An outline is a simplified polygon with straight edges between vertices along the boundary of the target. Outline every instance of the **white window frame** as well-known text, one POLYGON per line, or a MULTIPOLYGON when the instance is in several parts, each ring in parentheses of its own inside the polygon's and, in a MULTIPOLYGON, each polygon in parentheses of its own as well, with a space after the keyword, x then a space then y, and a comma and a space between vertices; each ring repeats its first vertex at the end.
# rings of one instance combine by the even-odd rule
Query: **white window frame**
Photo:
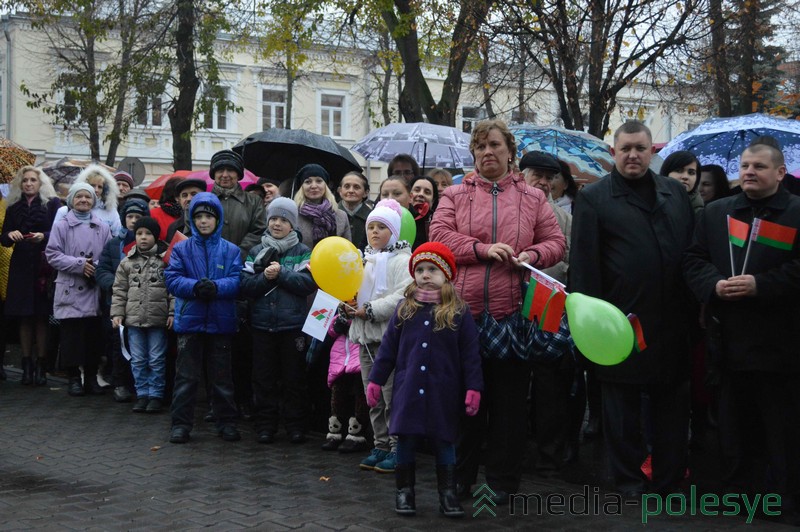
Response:
MULTIPOLYGON (((284 119, 286 116, 286 111, 288 96, 288 92, 285 87, 269 85, 261 85, 259 88, 259 96, 260 102, 258 123, 262 129, 267 129, 264 127, 265 111, 265 107, 269 102, 270 116, 270 123, 275 125, 275 109, 279 107, 283 107, 284 113, 284 119), (273 101, 267 102, 263 97, 264 91, 282 92, 284 95, 284 101, 282 104, 273 101)), ((287 126, 285 122, 278 127, 283 128, 287 126)), ((287 127, 291 128, 291 123, 289 123, 287 127)), ((275 127, 274 125, 269 127, 275 127)))
MULTIPOLYGON (((232 114, 230 110, 226 109, 225 114, 225 128, 219 128, 219 105, 216 101, 212 107, 212 127, 206 127, 206 118, 205 113, 201 114, 200 122, 205 130, 219 132, 229 132, 233 131, 233 125, 232 114)), ((233 89, 231 86, 224 84, 220 84, 220 88, 225 92, 225 99, 235 104, 232 97, 233 95, 233 89)))
POLYGON ((470 123, 470 128, 468 133, 471 133, 473 129, 478 122, 485 120, 488 116, 486 109, 482 106, 474 104, 466 104, 461 106, 461 130, 467 132, 464 128, 467 123, 470 123), (478 117, 468 117, 464 116, 465 109, 478 109, 478 117))
POLYGON ((132 125, 136 128, 147 129, 161 129, 166 128, 169 124, 167 113, 167 109, 168 95, 164 94, 157 95, 161 98, 161 125, 153 125, 153 112, 154 108, 153 101, 153 96, 148 96, 146 103, 147 107, 145 111, 147 115, 146 122, 144 125, 139 120, 139 116, 137 107, 139 96, 138 94, 134 94, 133 104, 136 115, 132 125))
MULTIPOLYGON (((349 121, 348 117, 349 103, 349 96, 346 91, 325 89, 317 90, 317 132, 322 135, 328 136, 332 138, 348 138, 349 130, 349 121), (335 128, 330 127, 332 123, 329 122, 329 131, 323 131, 322 124, 323 111, 322 100, 323 96, 329 96, 342 97, 341 118, 341 135, 336 135, 332 134, 335 128)), ((326 107, 326 111, 331 110, 333 113, 336 108, 330 107, 326 107)))

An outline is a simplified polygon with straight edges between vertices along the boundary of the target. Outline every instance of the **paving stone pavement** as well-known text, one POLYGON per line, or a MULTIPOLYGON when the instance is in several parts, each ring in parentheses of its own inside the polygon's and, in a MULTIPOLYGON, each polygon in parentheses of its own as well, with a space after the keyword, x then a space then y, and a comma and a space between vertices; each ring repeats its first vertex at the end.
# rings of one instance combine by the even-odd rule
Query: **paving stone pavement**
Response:
MULTIPOLYGON (((643 528, 640 504, 607 507, 611 514, 602 516, 602 504, 615 501, 610 495, 588 486, 589 500, 601 503, 597 513, 591 507, 587 515, 539 515, 533 498, 526 516, 521 502, 514 505, 514 516, 509 507, 487 507, 474 516, 473 500, 464 501, 467 516, 459 521, 439 516, 432 457, 420 455, 417 482, 417 517, 398 517, 393 510, 394 476, 361 471, 357 465, 362 456, 321 451, 322 435, 313 435, 306 445, 290 445, 282 433, 274 445, 259 445, 249 424, 241 423, 243 440, 231 444, 215 436, 212 425, 203 422, 200 408, 190 444, 176 445, 168 443, 169 415, 132 414, 130 404, 115 404, 110 396, 69 398, 64 381, 51 381, 48 387, 20 386, 18 372, 10 370, 8 382, 0 382, 0 530, 193 530, 208 527, 221 530, 254 528, 260 530, 479 530, 529 529, 572 530, 599 529, 622 530, 643 528)), ((747 526, 742 517, 651 517, 647 526, 656 529, 738 529, 781 530, 782 526, 760 520, 747 526)), ((584 486, 525 474, 520 492, 542 496, 583 494, 584 486)))

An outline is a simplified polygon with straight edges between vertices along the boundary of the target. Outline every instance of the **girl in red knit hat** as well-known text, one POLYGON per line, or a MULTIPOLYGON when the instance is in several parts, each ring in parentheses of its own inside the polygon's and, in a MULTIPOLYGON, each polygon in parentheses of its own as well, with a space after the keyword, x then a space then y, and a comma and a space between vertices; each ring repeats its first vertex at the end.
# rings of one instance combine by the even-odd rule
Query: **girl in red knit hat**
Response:
POLYGON ((455 468, 455 442, 461 411, 473 417, 478 411, 483 383, 476 325, 467 306, 458 296, 451 282, 456 272, 455 256, 445 245, 437 242, 422 244, 412 255, 408 267, 415 280, 406 290, 384 334, 376 360, 369 376, 367 399, 369 405, 376 404, 391 373, 395 370, 390 427, 390 432, 398 438, 396 454, 396 512, 401 515, 415 515, 415 450, 421 440, 427 438, 435 450, 440 512, 449 517, 462 517, 464 512, 456 497, 455 468))

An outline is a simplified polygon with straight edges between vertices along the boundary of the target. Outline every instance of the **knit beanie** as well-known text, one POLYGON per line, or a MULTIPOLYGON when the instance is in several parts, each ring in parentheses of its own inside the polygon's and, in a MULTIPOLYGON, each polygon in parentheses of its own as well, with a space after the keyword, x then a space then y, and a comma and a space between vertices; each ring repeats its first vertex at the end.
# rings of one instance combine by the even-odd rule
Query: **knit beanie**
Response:
POLYGON ((93 207, 97 202, 97 198, 94 189, 90 184, 83 182, 78 183, 74 183, 70 188, 67 197, 66 202, 69 209, 73 209, 73 201, 76 193, 82 190, 90 192, 93 199, 93 207))
POLYGON ((413 253, 409 262, 409 270, 413 278, 416 266, 418 263, 427 261, 433 264, 441 270, 448 281, 452 281, 456 273, 456 265, 455 258, 451 250, 445 245, 439 242, 428 242, 419 246, 413 253))
POLYGON ((148 203, 137 197, 126 199, 121 210, 121 216, 123 225, 124 225, 125 219, 128 214, 138 214, 142 216, 149 216, 150 214, 148 203))
POLYGON ((161 229, 157 221, 153 218, 148 216, 144 216, 137 221, 134 226, 133 230, 134 236, 139 228, 144 228, 148 230, 155 238, 157 241, 160 234, 161 229))
POLYGON ((282 181, 279 179, 271 177, 260 177, 257 183, 258 185, 271 184, 277 187, 279 187, 280 186, 282 181))
POLYGON ((135 186, 133 178, 129 173, 123 171, 119 171, 113 175, 115 181, 119 182, 121 181, 127 183, 131 190, 135 186))
POLYGON ((294 201, 288 198, 282 197, 277 197, 269 205, 267 212, 267 219, 269 220, 274 217, 282 217, 289 221, 293 228, 297 227, 298 208, 294 201))
POLYGON ((396 200, 390 199, 385 199, 378 202, 367 218, 366 223, 367 228, 371 222, 376 221, 382 223, 388 227, 392 235, 388 244, 390 246, 394 245, 398 240, 401 228, 401 222, 402 208, 396 200))
POLYGON ((231 150, 223 150, 214 154, 211 159, 209 173, 212 180, 215 178, 216 171, 225 168, 230 168, 237 172, 238 180, 241 180, 244 176, 244 167, 242 158, 239 154, 231 150))
POLYGON ((318 177, 322 178, 326 185, 330 186, 330 175, 323 167, 317 164, 307 164, 300 169, 295 176, 293 182, 292 195, 302 188, 302 185, 305 180, 310 177, 318 177))

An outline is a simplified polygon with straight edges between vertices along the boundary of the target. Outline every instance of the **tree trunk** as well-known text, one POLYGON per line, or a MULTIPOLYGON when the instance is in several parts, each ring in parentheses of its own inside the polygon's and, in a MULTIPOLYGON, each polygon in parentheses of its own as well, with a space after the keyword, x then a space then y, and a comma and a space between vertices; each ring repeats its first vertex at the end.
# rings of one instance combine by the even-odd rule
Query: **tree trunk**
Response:
MULTIPOLYGON (((88 34, 87 39, 86 60, 88 75, 86 81, 86 89, 87 96, 86 100, 90 102, 97 102, 97 97, 99 91, 96 78, 97 72, 95 58, 95 38, 88 34)), ((89 143, 91 160, 96 161, 100 161, 100 148, 99 119, 96 106, 87 105, 86 113, 84 116, 89 132, 89 143)))
POLYGON ((755 70, 755 64, 756 44, 759 38, 757 34, 758 30, 758 24, 757 19, 760 8, 758 0, 747 0, 741 3, 741 12, 740 16, 742 35, 742 49, 746 51, 741 57, 742 75, 738 88, 739 98, 738 114, 747 114, 755 112, 754 106, 755 100, 754 94, 755 90, 754 86, 756 81, 755 70))
POLYGON ((726 56, 726 44, 725 27, 722 8, 722 0, 710 0, 709 9, 709 15, 712 21, 711 33, 712 49, 712 58, 714 65, 714 92, 717 105, 717 116, 722 117, 732 117, 732 107, 729 76, 728 60, 726 56))
POLYGON ((483 93, 484 105, 487 114, 487 118, 493 119, 496 116, 493 108, 491 97, 489 75, 489 60, 488 39, 481 39, 480 46, 480 51, 482 60, 479 74, 483 93))
POLYGON ((194 0, 178 0, 177 6, 178 14, 178 22, 176 32, 177 67, 179 76, 178 85, 178 94, 173 105, 168 112, 173 140, 173 165, 175 170, 192 170, 192 152, 191 135, 196 97, 200 84, 196 70, 194 48, 194 39, 195 17, 194 0))
POLYGON ((118 148, 121 142, 121 136, 123 127, 125 108, 129 84, 129 72, 132 49, 134 45, 134 27, 126 17, 125 0, 119 0, 118 4, 120 20, 124 22, 120 25, 120 34, 122 47, 119 68, 119 77, 117 89, 115 114, 112 124, 112 130, 108 137, 109 145, 105 164, 114 167, 118 148))

